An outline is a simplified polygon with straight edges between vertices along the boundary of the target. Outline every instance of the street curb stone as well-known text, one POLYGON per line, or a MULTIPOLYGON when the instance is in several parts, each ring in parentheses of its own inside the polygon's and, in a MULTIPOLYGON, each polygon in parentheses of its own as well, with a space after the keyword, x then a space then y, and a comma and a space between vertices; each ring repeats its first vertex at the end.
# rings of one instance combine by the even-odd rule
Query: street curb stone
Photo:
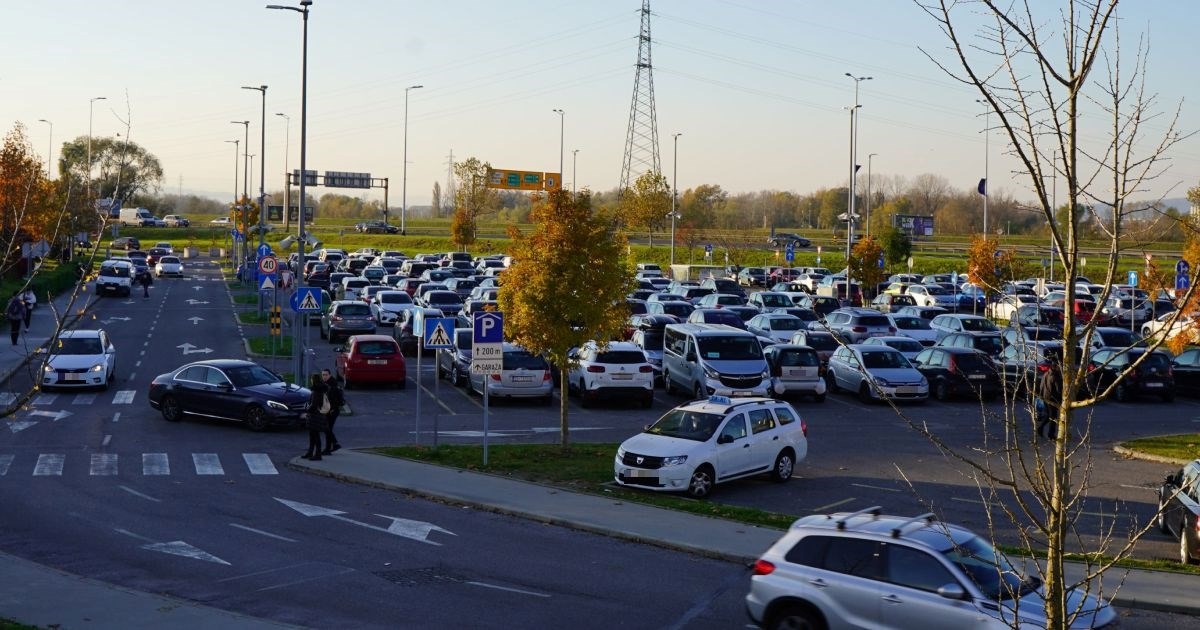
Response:
POLYGON ((1182 466, 1191 462, 1192 460, 1173 458, 1151 454, 1118 445, 1114 445, 1112 450, 1118 454, 1129 458, 1160 463, 1178 465, 1182 466))

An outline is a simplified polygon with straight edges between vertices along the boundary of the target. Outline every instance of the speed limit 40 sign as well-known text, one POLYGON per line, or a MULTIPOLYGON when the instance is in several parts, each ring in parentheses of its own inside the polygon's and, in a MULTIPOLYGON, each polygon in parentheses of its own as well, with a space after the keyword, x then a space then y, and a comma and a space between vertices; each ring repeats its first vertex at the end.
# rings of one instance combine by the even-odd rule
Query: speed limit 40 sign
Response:
POLYGON ((273 256, 265 256, 259 259, 258 268, 261 274, 266 275, 272 275, 276 273, 278 266, 278 259, 273 256))

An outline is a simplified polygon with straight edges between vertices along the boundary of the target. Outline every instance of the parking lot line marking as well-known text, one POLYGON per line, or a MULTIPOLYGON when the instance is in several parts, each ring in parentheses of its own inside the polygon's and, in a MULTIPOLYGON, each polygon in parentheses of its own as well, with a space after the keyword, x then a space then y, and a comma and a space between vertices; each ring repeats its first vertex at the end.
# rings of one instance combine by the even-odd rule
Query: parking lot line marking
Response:
POLYGON ((143 467, 143 475, 147 476, 170 475, 169 459, 167 453, 142 453, 143 467))
POLYGON ((256 590, 259 592, 277 589, 295 585, 320 579, 336 577, 357 571, 352 568, 346 568, 345 570, 335 573, 327 575, 313 577, 261 588, 256 590))
POLYGON ((197 475, 224 475, 224 471, 217 454, 213 453, 193 453, 192 456, 197 475))
POLYGON ((144 356, 146 352, 147 351, 144 350, 140 351, 139 356, 144 356))
MULTIPOLYGON (((1117 511, 1107 513, 1099 512, 1082 511, 1078 514, 1102 518, 1114 518, 1119 515, 1117 511)), ((979 505, 987 505, 983 500, 957 498, 959 497, 952 497, 951 500, 979 505)))
POLYGON ((538 597, 545 598, 550 598, 551 594, 542 593, 515 588, 496 585, 475 581, 467 581, 466 584, 486 588, 538 597))
POLYGON ((62 474, 65 455, 61 454, 40 454, 37 461, 33 474, 35 476, 61 476, 62 474))
POLYGON ((161 500, 156 498, 137 491, 124 485, 120 485, 119 488, 133 495, 150 501, 155 502, 161 503, 161 500))
POLYGON ((38 406, 48 405, 53 404, 59 395, 55 393, 41 393, 33 399, 32 404, 38 406))
POLYGON ((860 408, 859 406, 850 401, 842 399, 838 397, 827 396, 826 400, 839 403, 848 407, 855 408, 860 408))
POLYGON ((118 455, 114 453, 91 453, 90 472, 90 476, 112 476, 117 475, 118 455))
POLYGON ((112 436, 111 434, 106 434, 108 435, 105 435, 102 441, 102 447, 106 447, 110 444, 112 436))
POLYGON ((299 542, 293 539, 271 533, 235 523, 229 523, 230 526, 236 528, 268 537, 283 541, 294 543, 299 542))
POLYGON ((112 404, 131 404, 133 400, 136 390, 121 390, 116 392, 113 399, 112 404))
POLYGON ((884 491, 893 492, 901 492, 900 489, 881 487, 867 484, 853 483, 849 485, 864 488, 884 491))
POLYGON ((119 421, 120 416, 120 412, 115 412, 111 421, 115 423, 119 421))
POLYGON ((78 394, 73 398, 72 403, 74 405, 90 405, 94 403, 97 394, 92 394, 78 394))
POLYGON ((267 454, 261 453, 243 453, 243 458, 252 474, 257 475, 277 475, 278 471, 267 454))
POLYGON ((1155 486, 1143 485, 1139 485, 1119 484, 1119 487, 1131 489, 1142 490, 1154 490, 1158 488, 1155 486))
POLYGON ((0 455, 0 476, 5 476, 7 473, 16 455, 9 454, 4 455, 0 455))
POLYGON ((136 375, 136 372, 131 372, 129 375, 128 379, 131 381, 135 379, 136 375))
POLYGON ((829 510, 835 507, 843 505, 857 500, 852 497, 823 506, 815 508, 810 511, 815 512, 824 512, 829 510))

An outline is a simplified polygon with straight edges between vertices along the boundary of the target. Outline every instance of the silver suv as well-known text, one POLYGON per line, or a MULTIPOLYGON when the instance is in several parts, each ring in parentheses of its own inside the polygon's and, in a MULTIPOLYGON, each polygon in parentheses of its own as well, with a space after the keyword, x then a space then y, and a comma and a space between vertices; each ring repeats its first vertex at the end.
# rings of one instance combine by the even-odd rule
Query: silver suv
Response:
POLYGON ((887 316, 874 309, 849 307, 836 310, 828 314, 825 318, 825 327, 848 344, 860 343, 871 337, 877 337, 895 335, 897 331, 887 316))
MULTIPOLYGON (((964 528, 937 521, 931 513, 913 517, 882 515, 878 506, 856 512, 802 517, 755 563, 750 588, 745 600, 748 614, 755 623, 764 628, 810 628, 875 627, 926 629, 1041 627, 1045 622, 1042 583, 1036 576, 1023 576, 984 539, 964 528)), ((1067 608, 1080 611, 1071 628, 1115 627, 1117 614, 1105 603, 1077 589, 1068 595, 1067 608)))

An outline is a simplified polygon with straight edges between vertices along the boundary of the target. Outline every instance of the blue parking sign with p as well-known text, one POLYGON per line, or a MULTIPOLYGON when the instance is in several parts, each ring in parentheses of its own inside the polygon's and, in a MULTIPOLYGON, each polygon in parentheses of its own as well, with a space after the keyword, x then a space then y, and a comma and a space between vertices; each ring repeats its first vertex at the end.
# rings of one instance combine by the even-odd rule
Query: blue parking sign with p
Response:
POLYGON ((477 312, 473 314, 473 343, 499 343, 503 342, 503 313, 495 311, 477 312))

